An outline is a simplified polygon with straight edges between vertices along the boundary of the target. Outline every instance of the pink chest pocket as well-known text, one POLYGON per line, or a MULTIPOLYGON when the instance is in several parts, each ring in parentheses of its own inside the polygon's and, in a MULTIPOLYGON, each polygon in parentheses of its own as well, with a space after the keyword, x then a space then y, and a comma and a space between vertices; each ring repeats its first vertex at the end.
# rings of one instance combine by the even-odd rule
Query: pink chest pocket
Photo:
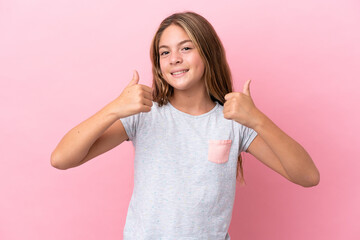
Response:
POLYGON ((232 141, 231 139, 229 140, 209 140, 208 156, 208 160, 215 163, 226 163, 228 160, 232 141))

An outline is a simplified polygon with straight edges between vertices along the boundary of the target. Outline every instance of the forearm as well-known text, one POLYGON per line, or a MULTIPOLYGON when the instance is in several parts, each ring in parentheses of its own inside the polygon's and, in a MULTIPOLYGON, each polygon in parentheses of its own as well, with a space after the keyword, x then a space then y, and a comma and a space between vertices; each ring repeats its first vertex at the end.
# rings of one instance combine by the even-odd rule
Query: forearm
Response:
POLYGON ((254 126, 254 130, 259 134, 268 145, 280 161, 282 165, 286 172, 293 182, 305 186, 310 186, 317 185, 319 181, 319 172, 311 158, 304 148, 298 143, 284 132, 276 125, 263 113, 259 112, 257 124, 254 126))
POLYGON ((112 107, 110 103, 100 110, 95 114, 86 120, 82 122, 70 130, 61 140, 51 155, 51 164, 55 167, 61 169, 66 169, 71 167, 75 165, 83 159, 87 155, 90 148, 93 144, 118 118, 114 112, 112 107))

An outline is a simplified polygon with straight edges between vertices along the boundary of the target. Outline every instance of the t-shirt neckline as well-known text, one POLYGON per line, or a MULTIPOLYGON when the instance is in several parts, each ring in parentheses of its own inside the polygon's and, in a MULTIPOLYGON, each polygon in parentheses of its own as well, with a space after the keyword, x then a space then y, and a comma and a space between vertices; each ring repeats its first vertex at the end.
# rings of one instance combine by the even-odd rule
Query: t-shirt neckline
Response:
POLYGON ((175 108, 170 102, 169 100, 168 103, 171 109, 175 112, 181 115, 191 118, 201 118, 206 116, 210 114, 216 110, 218 108, 219 104, 217 101, 215 101, 216 105, 209 111, 203 114, 199 115, 192 115, 179 110, 180 109, 175 108))

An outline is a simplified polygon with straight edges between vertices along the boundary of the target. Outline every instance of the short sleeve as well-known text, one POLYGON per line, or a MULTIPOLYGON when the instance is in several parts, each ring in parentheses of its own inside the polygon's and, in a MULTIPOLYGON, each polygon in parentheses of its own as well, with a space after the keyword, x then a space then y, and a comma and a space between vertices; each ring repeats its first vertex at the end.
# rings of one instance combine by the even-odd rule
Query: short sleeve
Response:
POLYGON ((246 151, 251 143, 257 135, 257 132, 253 130, 253 129, 240 124, 239 127, 240 140, 239 149, 239 154, 246 151))
POLYGON ((136 130, 139 124, 140 113, 132 115, 131 115, 127 117, 121 118, 119 119, 122 123, 128 136, 130 141, 134 141, 134 140, 136 136, 136 130))

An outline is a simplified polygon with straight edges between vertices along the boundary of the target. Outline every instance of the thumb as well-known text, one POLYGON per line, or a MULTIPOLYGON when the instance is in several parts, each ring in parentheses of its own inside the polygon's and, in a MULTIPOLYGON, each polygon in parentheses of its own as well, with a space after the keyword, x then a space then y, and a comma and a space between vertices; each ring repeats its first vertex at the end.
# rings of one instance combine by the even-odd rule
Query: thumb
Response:
POLYGON ((251 96, 250 95, 250 85, 251 79, 249 79, 249 81, 248 79, 244 85, 243 92, 245 95, 251 96))
POLYGON ((132 86, 138 84, 139 80, 139 76, 137 71, 135 69, 133 72, 133 77, 129 84, 128 85, 128 86, 132 86))

